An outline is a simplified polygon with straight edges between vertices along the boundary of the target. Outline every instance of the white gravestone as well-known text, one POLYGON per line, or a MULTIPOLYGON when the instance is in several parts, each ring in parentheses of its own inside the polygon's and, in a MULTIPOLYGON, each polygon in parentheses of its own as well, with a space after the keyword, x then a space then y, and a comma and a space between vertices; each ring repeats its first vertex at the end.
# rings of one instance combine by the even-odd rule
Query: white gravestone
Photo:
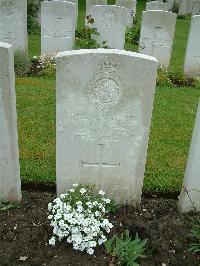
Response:
POLYGON ((187 15, 192 13, 193 4, 193 0, 181 0, 180 3, 179 11, 178 14, 181 15, 187 15))
POLYGON ((167 0, 167 9, 170 11, 172 11, 174 7, 175 3, 175 0, 167 0))
MULTIPOLYGON (((77 28, 78 16, 78 9, 79 11, 78 7, 79 9, 78 4, 78 0, 69 0, 66 2, 70 2, 76 4, 76 13, 75 22, 77 28)), ((51 0, 54 1, 64 1, 62 0, 51 0)))
POLYGON ((107 0, 86 0, 86 18, 89 14, 90 16, 90 10, 93 6, 98 5, 107 5, 107 0))
POLYGON ((195 126, 194 128, 192 140, 190 148, 188 160, 182 189, 181 194, 179 198, 179 209, 181 213, 186 213, 191 211, 195 211, 200 212, 200 101, 197 113, 195 126))
POLYGON ((3 42, 8 43, 13 45, 14 49, 15 50, 19 50, 26 53, 27 51, 28 44, 27 33, 27 0, 0 0, 0 41, 3 42))
POLYGON ((116 5, 119 6, 126 8, 127 8, 127 9, 126 26, 129 27, 133 26, 133 21, 136 15, 136 11, 137 1, 135 0, 116 0, 116 5))
POLYGON ((106 191, 110 197, 115 199, 118 203, 138 205, 140 202, 142 190, 145 165, 152 111, 157 68, 157 62, 155 58, 121 50, 101 49, 95 49, 93 50, 80 50, 62 53, 57 56, 57 121, 56 125, 57 137, 57 189, 58 195, 64 192, 74 183, 88 183, 95 184, 98 189, 102 189, 106 191))
POLYGON ((75 26, 76 6, 74 3, 70 3, 65 1, 46 1, 41 3, 41 53, 44 54, 48 54, 48 55, 72 49, 74 45, 75 39, 75 26))
POLYGON ((122 7, 109 5, 97 5, 93 7, 90 10, 91 15, 94 20, 94 22, 91 26, 92 28, 96 28, 99 34, 100 35, 92 37, 99 43, 103 43, 101 42, 106 41, 108 48, 124 49, 125 38, 126 28, 126 21, 127 9, 122 7))
POLYGON ((168 9, 167 4, 163 2, 155 1, 150 1, 152 2, 147 2, 146 5, 146 11, 153 10, 162 10, 167 11, 168 9))
POLYGON ((17 202, 21 200, 21 183, 20 178, 19 155, 18 144, 17 123, 16 106, 15 85, 14 62, 14 54, 12 46, 9 44, 4 43, 0 43, 0 202, 17 202))
POLYGON ((140 47, 139 49, 141 53, 148 55, 154 56, 159 62, 163 67, 167 68, 170 63, 172 47, 176 23, 176 19, 177 15, 171 12, 163 11, 143 11, 142 22, 140 37, 140 47))
POLYGON ((198 16, 193 16, 191 22, 190 29, 187 46, 186 51, 185 61, 184 68, 184 72, 187 77, 195 77, 200 76, 200 15, 196 15, 198 16))
POLYGON ((193 8, 192 13, 193 17, 195 15, 200 15, 200 0, 195 0, 193 4, 193 8))

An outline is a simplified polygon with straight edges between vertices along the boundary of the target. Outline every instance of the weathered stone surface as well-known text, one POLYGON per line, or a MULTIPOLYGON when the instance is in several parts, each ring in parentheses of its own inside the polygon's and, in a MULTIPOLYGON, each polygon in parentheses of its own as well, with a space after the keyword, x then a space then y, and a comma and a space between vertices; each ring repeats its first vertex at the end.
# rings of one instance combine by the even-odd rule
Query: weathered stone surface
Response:
POLYGON ((122 7, 109 5, 96 5, 90 9, 90 12, 93 19, 94 17, 94 23, 90 26, 93 28, 97 28, 98 33, 99 31, 99 36, 94 36, 98 43, 103 43, 101 42, 106 41, 109 48, 124 49, 125 38, 126 26, 126 21, 127 9, 122 7))
POLYGON ((139 49, 141 53, 153 56, 157 59, 162 66, 166 68, 169 66, 170 62, 174 35, 177 15, 171 12, 163 11, 143 11, 142 22, 140 37, 140 47, 139 49))
POLYGON ((98 5, 107 5, 107 0, 86 0, 86 16, 90 15, 90 10, 93 6, 98 5))
POLYGON ((195 0, 193 4, 193 8, 192 13, 193 17, 195 15, 200 15, 200 0, 195 0))
POLYGON ((102 49, 97 49, 93 50, 78 50, 69 52, 61 53, 57 56, 57 120, 56 126, 57 136, 57 190, 58 194, 62 193, 74 183, 91 183, 104 190, 119 203, 139 204, 142 191, 144 172, 147 150, 156 78, 157 62, 153 57, 145 56, 140 54, 120 50, 102 49))
POLYGON ((195 77, 200 76, 200 15, 196 15, 198 16, 193 16, 191 22, 190 29, 187 46, 186 53, 184 68, 184 72, 187 77, 195 77))
POLYGON ((27 36, 27 0, 0 0, 0 41, 3 42, 7 43, 12 44, 15 50, 20 50, 23 52, 27 52, 28 43, 27 36))
POLYGON ((197 113, 195 126, 194 128, 192 140, 190 148, 189 155, 184 178, 183 185, 180 197, 179 198, 179 208, 180 212, 185 213, 192 211, 195 211, 200 212, 200 101, 197 113))
MULTIPOLYGON (((69 0, 66 2, 70 2, 76 4, 76 11, 75 22, 77 28, 78 16, 78 11, 79 9, 78 4, 78 0, 69 0)), ((54 1, 64 1, 62 0, 51 0, 54 1)))
POLYGON ((76 6, 74 3, 70 3, 65 1, 46 1, 41 3, 41 54, 53 54, 67 50, 71 50, 74 45, 75 39, 75 28, 76 6))
POLYGON ((126 27, 131 27, 133 24, 133 19, 134 19, 136 15, 136 11, 137 1, 135 0, 116 0, 116 5, 119 6, 126 8, 127 8, 126 27))
POLYGON ((153 10, 162 10, 167 11, 168 9, 167 4, 163 2, 155 1, 150 1, 152 2, 147 2, 146 5, 146 11, 153 10))
POLYGON ((175 4, 175 0, 167 0, 167 9, 170 11, 172 11, 175 4))
POLYGON ((17 125, 16 106, 15 85, 14 62, 14 55, 13 50, 11 45, 3 43, 0 43, 0 201, 7 202, 11 201, 13 202, 21 200, 21 183, 20 178, 19 159, 18 142, 17 125))
POLYGON ((177 14, 182 15, 187 15, 192 13, 193 4, 193 0, 181 0, 180 3, 179 13, 177 14))

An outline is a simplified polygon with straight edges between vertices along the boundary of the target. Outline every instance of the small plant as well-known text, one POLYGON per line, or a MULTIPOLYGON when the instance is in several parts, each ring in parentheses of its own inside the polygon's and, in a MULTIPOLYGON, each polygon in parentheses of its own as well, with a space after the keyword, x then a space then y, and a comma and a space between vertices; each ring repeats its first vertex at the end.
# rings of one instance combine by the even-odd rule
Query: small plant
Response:
POLYGON ((48 218, 51 222, 50 224, 53 228, 53 237, 49 240, 49 244, 54 246, 57 240, 61 241, 64 237, 68 243, 72 243, 74 249, 82 251, 86 250, 88 254, 92 255, 94 253, 94 249, 97 245, 101 245, 107 240, 106 235, 110 231, 113 226, 107 218, 107 214, 109 210, 110 199, 105 198, 105 193, 100 190, 97 196, 95 193, 95 187, 90 185, 86 185, 74 184, 72 189, 68 190, 66 193, 61 195, 52 202, 54 203, 49 203, 48 208, 50 214, 48 218))
POLYGON ((173 85, 169 77, 168 72, 167 70, 161 67, 158 69, 157 76, 157 85, 166 86, 164 85, 168 86, 173 85))
POLYGON ((18 50, 18 51, 15 52, 14 57, 14 66, 16 75, 21 76, 23 76, 27 74, 29 70, 30 64, 30 60, 27 54, 23 52, 18 50))
POLYGON ((192 229, 191 232, 191 236, 194 236, 196 240, 196 243, 194 243, 190 244, 189 248, 188 249, 189 252, 196 253, 200 253, 200 219, 198 219, 198 221, 194 224, 192 229))
POLYGON ((14 203, 10 202, 11 203, 0 203, 0 211, 7 211, 7 210, 20 208, 20 205, 18 203, 14 203))
POLYGON ((197 79, 191 78, 187 78, 182 72, 178 72, 173 70, 168 73, 168 76, 172 83, 177 87, 196 87, 198 84, 197 79))
POLYGON ((135 20, 134 25, 131 27, 127 28, 126 33, 125 39, 127 43, 134 44, 134 45, 138 45, 140 36, 140 24, 136 21, 138 20, 135 20))
POLYGON ((129 235, 129 231, 126 230, 124 233, 122 233, 120 237, 118 235, 114 235, 111 239, 107 240, 104 244, 106 249, 106 252, 110 255, 122 265, 131 266, 135 266, 140 265, 137 263, 138 259, 145 258, 144 253, 146 249, 145 247, 148 241, 144 240, 140 240, 137 234, 134 240, 133 241, 129 235))
POLYGON ((94 19, 90 15, 86 17, 88 26, 83 27, 80 31, 76 31, 76 45, 78 49, 89 49, 104 48, 108 48, 107 43, 108 42, 104 41, 103 42, 99 44, 94 38, 99 36, 99 34, 96 28, 89 27, 94 23, 94 19))

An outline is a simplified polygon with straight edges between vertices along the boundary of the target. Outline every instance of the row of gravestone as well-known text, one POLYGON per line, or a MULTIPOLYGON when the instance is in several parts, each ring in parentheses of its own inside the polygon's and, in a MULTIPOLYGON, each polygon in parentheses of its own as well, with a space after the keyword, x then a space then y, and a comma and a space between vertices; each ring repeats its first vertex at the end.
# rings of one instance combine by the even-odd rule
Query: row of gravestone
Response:
MULTIPOLYGON (((157 4, 166 5, 165 3, 153 1, 147 3, 147 11, 143 11, 139 50, 143 54, 154 56, 163 67, 168 67, 170 63, 173 41, 176 23, 176 14, 171 12, 151 9, 165 8, 157 4)), ((77 3, 71 3, 64 1, 57 1, 46 1, 42 3, 42 12, 41 42, 42 54, 52 54, 72 49, 75 39, 75 27, 77 19, 77 3)), ((95 37, 99 43, 106 41, 109 48, 124 49, 125 35, 126 26, 128 20, 130 23, 130 14, 134 17, 136 10, 136 1, 132 0, 131 6, 123 5, 128 7, 128 13, 127 8, 118 6, 100 5, 93 6, 91 0, 87 0, 86 14, 90 14, 94 19, 94 23, 90 26, 98 29, 100 35, 95 37), (127 20, 127 14, 129 15, 127 20)), ((0 0, 0 41, 14 45, 15 49, 25 51, 27 50, 26 7, 26 0, 12 0, 6 1, 0 0)), ((192 16, 191 25, 186 54, 184 71, 187 77, 191 77, 200 76, 200 58, 200 16, 192 16)), ((107 0, 95 0, 102 4, 107 0)), ((120 0, 116 0, 118 5, 122 5, 120 0)))
MULTIPOLYGON (((178 12, 179 15, 190 15, 188 14, 196 15, 200 14, 200 0, 167 0, 166 3, 167 4, 160 4, 162 6, 168 10, 173 11, 173 10, 178 12)), ((159 2, 163 2, 162 0, 159 2)), ((159 3, 158 5, 159 7, 159 3)))
MULTIPOLYGON (((86 183, 95 184, 98 189, 103 189, 118 203, 139 206, 141 199, 145 166, 152 112, 157 69, 158 64, 155 58, 148 56, 127 51, 107 49, 96 49, 92 50, 86 50, 66 51, 57 55, 56 110, 56 170, 57 190, 58 196, 75 183, 86 183)), ((14 56, 12 45, 0 43, 0 201, 21 201, 21 189, 17 130, 17 123, 15 89, 14 56)), ((186 212, 193 210, 200 211, 200 106, 199 106, 187 168, 184 183, 179 202, 180 212, 186 212)))

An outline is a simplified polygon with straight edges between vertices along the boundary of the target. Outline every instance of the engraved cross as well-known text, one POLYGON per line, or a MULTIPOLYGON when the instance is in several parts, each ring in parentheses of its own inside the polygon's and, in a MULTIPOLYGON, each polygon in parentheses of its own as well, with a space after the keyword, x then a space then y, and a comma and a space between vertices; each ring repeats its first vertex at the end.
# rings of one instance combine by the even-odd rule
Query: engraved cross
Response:
POLYGON ((98 144, 99 148, 100 160, 96 162, 89 162, 81 161, 82 167, 94 167, 98 169, 98 179, 101 180, 102 180, 103 169, 104 170, 106 168, 116 168, 120 167, 120 163, 113 163, 105 162, 102 157, 103 157, 103 155, 105 144, 98 144))

